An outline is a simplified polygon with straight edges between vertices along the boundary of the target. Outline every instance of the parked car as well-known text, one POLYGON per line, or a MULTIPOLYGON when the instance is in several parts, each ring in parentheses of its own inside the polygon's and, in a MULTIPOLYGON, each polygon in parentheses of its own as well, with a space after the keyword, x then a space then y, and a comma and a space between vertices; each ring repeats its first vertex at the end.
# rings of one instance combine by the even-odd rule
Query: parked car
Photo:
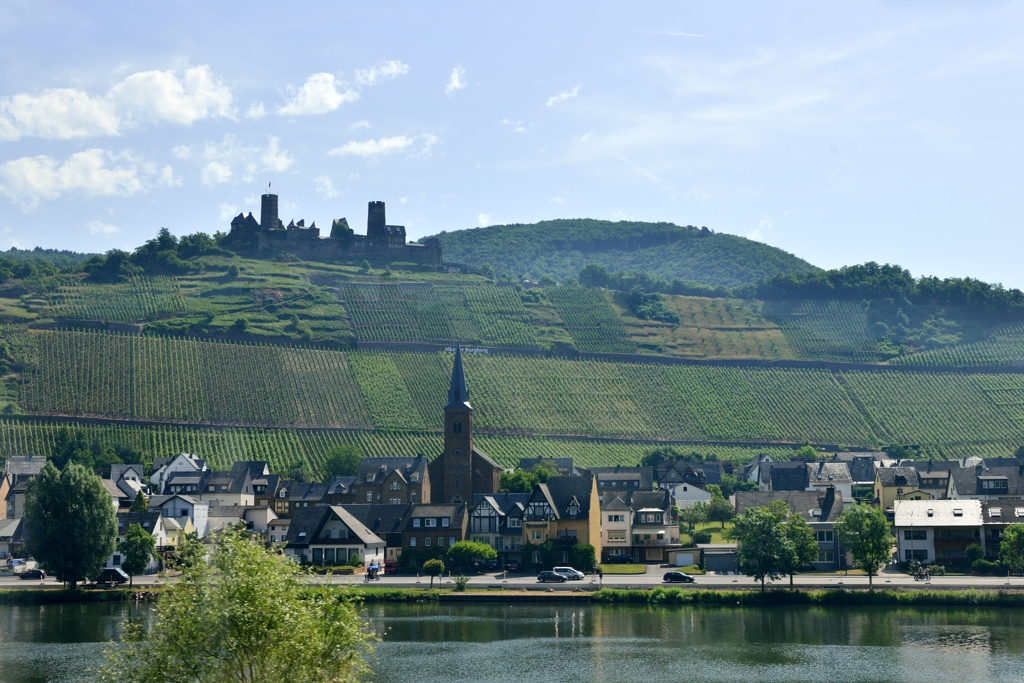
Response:
POLYGON ((513 560, 508 560, 504 565, 504 570, 507 572, 522 572, 522 566, 520 562, 513 560))
POLYGON ((607 560, 607 564, 632 564, 634 561, 631 555, 625 554, 627 555, 621 555, 609 556, 607 560))
POLYGON ((121 568, 107 568, 101 571, 94 581, 97 584, 105 584, 111 586, 128 582, 130 578, 121 568))
POLYGON ((543 571, 538 574, 537 578, 538 582, 547 582, 552 581, 561 583, 567 581, 566 577, 553 571, 543 571))
POLYGON ((585 574, 571 567, 565 566, 557 566, 553 568, 553 572, 565 577, 569 580, 581 580, 585 578, 585 574))
POLYGON ((677 571, 673 571, 665 574, 663 578, 663 582, 678 583, 693 583, 695 580, 693 576, 677 571))
POLYGON ((399 570, 397 561, 386 561, 384 564, 384 574, 386 575, 397 574, 399 570))
POLYGON ((23 580, 42 580, 46 578, 45 572, 39 569, 29 569, 24 571, 19 574, 19 578, 23 580))
POLYGON ((484 568, 488 571, 496 571, 500 569, 500 565, 499 560, 495 558, 486 560, 484 564, 484 568))

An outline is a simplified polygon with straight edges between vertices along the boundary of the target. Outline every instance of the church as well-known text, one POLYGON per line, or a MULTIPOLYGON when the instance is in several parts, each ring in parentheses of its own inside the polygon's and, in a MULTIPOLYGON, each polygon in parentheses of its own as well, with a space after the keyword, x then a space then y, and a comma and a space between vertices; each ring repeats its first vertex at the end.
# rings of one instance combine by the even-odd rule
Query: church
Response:
POLYGON ((358 474, 348 482, 345 492, 332 498, 332 503, 422 504, 473 503, 475 494, 491 495, 497 492, 502 467, 473 445, 473 411, 469 399, 461 348, 456 348, 447 402, 444 408, 444 451, 429 464, 425 456, 361 458, 358 474))
POLYGON ((428 465, 432 503, 463 502, 472 504, 475 494, 492 494, 497 492, 502 467, 473 445, 473 413, 463 365, 461 347, 456 347, 447 404, 444 409, 444 452, 428 465))

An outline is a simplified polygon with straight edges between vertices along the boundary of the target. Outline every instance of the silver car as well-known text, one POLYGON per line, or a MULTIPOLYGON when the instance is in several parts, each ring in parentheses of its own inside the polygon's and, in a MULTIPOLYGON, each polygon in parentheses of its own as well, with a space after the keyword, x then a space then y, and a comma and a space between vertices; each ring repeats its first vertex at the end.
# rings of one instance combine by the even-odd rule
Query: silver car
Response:
POLYGON ((552 571, 560 575, 564 576, 569 580, 581 580, 585 578, 585 574, 571 567, 565 566, 555 566, 552 571))

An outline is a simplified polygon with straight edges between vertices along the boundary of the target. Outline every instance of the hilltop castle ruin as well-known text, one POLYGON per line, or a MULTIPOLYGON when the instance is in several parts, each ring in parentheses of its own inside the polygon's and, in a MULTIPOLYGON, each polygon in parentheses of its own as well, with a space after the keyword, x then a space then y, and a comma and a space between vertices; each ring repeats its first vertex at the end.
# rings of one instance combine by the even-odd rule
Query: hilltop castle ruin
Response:
POLYGON ((368 207, 367 232, 366 236, 355 234, 345 218, 334 219, 329 237, 320 237, 320 229, 314 221, 308 228, 303 220, 291 220, 286 227, 278 216, 278 196, 269 191, 261 196, 261 215, 258 223, 251 212, 247 214, 241 213, 232 220, 229 236, 230 243, 246 245, 260 253, 289 252, 304 258, 319 259, 367 256, 381 256, 396 260, 403 260, 436 265, 441 263, 442 251, 439 241, 432 238, 419 243, 406 242, 405 226, 386 225, 384 201, 370 201, 368 207))

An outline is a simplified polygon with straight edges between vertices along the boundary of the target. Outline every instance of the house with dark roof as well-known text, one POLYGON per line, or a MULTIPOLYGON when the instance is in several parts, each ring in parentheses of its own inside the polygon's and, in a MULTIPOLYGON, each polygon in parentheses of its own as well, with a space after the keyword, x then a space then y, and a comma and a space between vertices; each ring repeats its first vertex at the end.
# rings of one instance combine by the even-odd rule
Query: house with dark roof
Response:
POLYGON ((288 496, 289 508, 292 515, 299 508, 304 508, 325 506, 328 504, 327 495, 329 484, 317 483, 304 483, 290 482, 290 487, 288 490, 288 496))
POLYGON ((384 564, 386 542, 362 523, 342 506, 324 506, 294 509, 286 536, 285 554, 305 564, 333 566, 347 564, 356 559, 365 566, 374 561, 384 564))
POLYGON ((890 514, 894 508, 894 502, 902 500, 931 500, 931 494, 921 490, 917 470, 911 467, 879 467, 875 473, 876 477, 874 489, 875 495, 874 502, 884 511, 890 514))
MULTIPOLYGON (((146 512, 118 512, 117 517, 117 544, 121 543, 131 524, 137 524, 153 537, 157 551, 151 557, 143 574, 153 574, 160 570, 162 565, 160 551, 168 546, 168 541, 162 513, 158 510, 146 512)), ((123 555, 119 550, 115 550, 103 567, 108 568, 121 568, 123 555)))
POLYGON ((505 492, 492 494, 475 494, 469 520, 469 539, 491 546, 498 554, 499 561, 502 565, 509 560, 521 561, 520 552, 522 541, 522 520, 525 507, 531 497, 530 493, 512 493, 505 492))
POLYGON ((385 540, 386 544, 385 560, 397 562, 402 550, 402 535, 405 524, 414 508, 409 505, 346 504, 342 506, 365 526, 377 535, 385 540))
POLYGON ((790 462, 781 462, 763 463, 760 468, 761 482, 760 491, 802 491, 808 488, 810 481, 806 461, 792 461, 790 462))
POLYGON ((852 477, 848 463, 840 461, 822 461, 806 463, 808 479, 808 484, 806 488, 813 491, 826 489, 831 487, 836 489, 842 496, 843 500, 849 501, 853 500, 852 483, 852 477))
POLYGON ((994 467, 988 468, 981 464, 974 467, 968 467, 950 470, 950 474, 945 497, 951 500, 965 499, 982 500, 1024 500, 1024 465, 1009 467, 994 467))
POLYGON ((144 475, 144 467, 140 464, 111 464, 109 479, 125 494, 128 504, 134 501, 139 493, 145 493, 149 491, 148 483, 144 475))
POLYGON ((834 524, 842 512, 844 504, 842 493, 834 487, 827 487, 821 490, 809 491, 738 491, 735 496, 737 514, 741 514, 750 508, 770 506, 773 501, 784 501, 792 513, 800 515, 814 530, 818 548, 818 559, 812 565, 818 571, 833 571, 846 568, 845 557, 834 529, 834 524))
POLYGON ((453 544, 466 539, 469 519, 468 504, 460 503, 433 503, 413 506, 403 520, 402 539, 403 550, 427 553, 442 557, 453 544))
POLYGON ((172 518, 178 520, 180 524, 185 520, 189 521, 200 539, 206 537, 209 517, 209 504, 194 497, 182 494, 174 494, 172 495, 154 495, 148 499, 149 512, 159 511, 166 518, 172 518))
POLYGON ((1024 503, 1018 500, 990 500, 982 501, 982 526, 981 543, 984 549, 986 560, 995 561, 999 560, 1001 541, 1006 528, 1011 524, 1024 524, 1024 503))
POLYGON ((654 468, 647 466, 631 467, 615 466, 613 467, 597 467, 579 470, 581 475, 592 475, 596 478, 599 500, 603 500, 603 496, 607 493, 617 493, 621 491, 651 491, 654 486, 654 468))
POLYGON ((336 476, 329 482, 327 494, 328 504, 335 505, 353 504, 357 503, 354 487, 357 477, 355 476, 336 476))
POLYGON ((918 474, 920 489, 928 493, 932 498, 937 500, 946 498, 950 474, 953 469, 960 469, 961 465, 959 460, 945 461, 935 461, 931 460, 921 461, 904 460, 899 463, 901 466, 914 468, 918 474))
MULTIPOLYGON (((364 504, 378 504, 405 505, 431 502, 431 481, 427 458, 420 454, 414 457, 365 457, 361 459, 357 473, 346 493, 341 494, 335 493, 336 498, 345 498, 349 502, 364 504)), ((337 483, 331 482, 336 490, 337 483)))
POLYGON ((695 467, 680 458, 670 463, 658 468, 658 488, 667 491, 676 500, 676 505, 682 508, 690 507, 699 502, 709 502, 713 496, 705 488, 710 484, 720 484, 721 480, 719 471, 714 469, 699 467, 695 467))
MULTIPOLYGON (((525 508, 523 516, 523 547, 528 544, 539 545, 550 539, 570 545, 578 542, 593 545, 597 557, 601 557, 602 549, 600 507, 596 478, 590 475, 577 477, 554 477, 547 482, 536 485, 525 508)), ((523 557, 524 565, 540 566, 540 555, 534 551, 533 556, 523 557)), ((568 555, 566 550, 563 559, 567 561, 568 555)))
POLYGON ((24 517, 24 500, 28 481, 38 475, 47 461, 45 456, 29 456, 10 456, 5 460, 3 475, 0 479, 0 511, 1 519, 17 519, 24 517))
MULTIPOLYGON (((188 472, 196 474, 200 474, 208 470, 206 461, 192 454, 182 453, 173 457, 158 457, 154 458, 152 467, 153 471, 150 477, 150 484, 154 492, 162 495, 168 493, 165 489, 166 482, 173 473, 188 472)), ((181 491, 185 493, 197 493, 197 491, 181 491)))

